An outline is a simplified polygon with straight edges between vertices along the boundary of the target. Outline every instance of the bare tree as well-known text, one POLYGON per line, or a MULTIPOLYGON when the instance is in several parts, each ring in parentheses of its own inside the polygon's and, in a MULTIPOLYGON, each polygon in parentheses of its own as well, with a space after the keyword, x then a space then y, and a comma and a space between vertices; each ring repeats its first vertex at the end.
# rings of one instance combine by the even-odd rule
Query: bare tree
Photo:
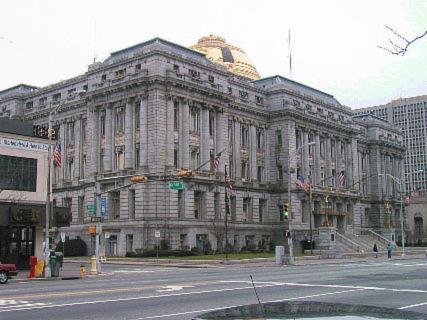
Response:
POLYGON ((408 49, 411 44, 427 35, 427 30, 423 33, 420 35, 416 37, 411 40, 409 40, 405 37, 389 26, 385 24, 385 28, 389 30, 397 39, 398 43, 390 38, 389 39, 389 45, 392 47, 386 48, 388 47, 378 46, 378 47, 394 55, 404 56, 407 52, 408 49))

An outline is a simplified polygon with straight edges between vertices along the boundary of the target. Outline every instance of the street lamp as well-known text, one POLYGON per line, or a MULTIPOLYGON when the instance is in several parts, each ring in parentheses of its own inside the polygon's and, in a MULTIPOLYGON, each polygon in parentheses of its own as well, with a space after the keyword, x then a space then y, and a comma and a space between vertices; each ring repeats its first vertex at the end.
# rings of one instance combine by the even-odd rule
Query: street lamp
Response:
MULTIPOLYGON (((289 207, 291 211, 292 212, 291 187, 291 163, 290 154, 289 152, 288 159, 288 199, 289 207)), ((289 230, 290 236, 288 239, 290 262, 292 262, 294 258, 293 251, 292 225, 293 213, 292 213, 291 214, 291 218, 289 221, 289 230)), ((311 197, 310 195, 309 203, 310 217, 309 215, 310 225, 310 231, 311 243, 312 241, 312 232, 311 211, 311 197)), ((296 149, 297 153, 305 147, 316 144, 316 142, 313 142, 315 141, 303 144, 296 149)))

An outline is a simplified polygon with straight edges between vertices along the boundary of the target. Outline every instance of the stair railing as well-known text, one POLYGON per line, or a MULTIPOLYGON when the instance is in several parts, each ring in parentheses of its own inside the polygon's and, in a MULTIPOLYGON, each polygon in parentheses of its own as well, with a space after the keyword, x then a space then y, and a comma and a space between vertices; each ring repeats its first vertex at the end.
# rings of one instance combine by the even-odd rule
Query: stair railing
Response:
POLYGON ((343 235, 337 232, 336 235, 339 239, 340 238, 353 249, 357 252, 360 252, 360 245, 343 235))

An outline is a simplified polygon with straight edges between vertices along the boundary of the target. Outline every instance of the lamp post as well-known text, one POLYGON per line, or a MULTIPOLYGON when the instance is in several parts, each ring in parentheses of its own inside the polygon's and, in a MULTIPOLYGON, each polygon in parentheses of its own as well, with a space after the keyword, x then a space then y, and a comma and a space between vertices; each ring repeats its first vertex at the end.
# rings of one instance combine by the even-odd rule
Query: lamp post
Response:
MULTIPOLYGON (((289 152, 288 161, 288 200, 289 208, 291 212, 291 218, 289 221, 289 230, 290 236, 288 239, 289 250, 290 262, 292 262, 294 258, 293 251, 293 246, 292 225, 292 218, 293 220, 291 193, 291 163, 290 154, 289 152)), ((310 213, 309 217, 310 223, 310 232, 311 242, 312 240, 312 234, 311 213, 311 197, 310 195, 309 204, 309 209, 310 213)), ((297 153, 305 147, 308 146, 316 144, 316 142, 308 142, 310 143, 303 144, 296 149, 297 153)), ((311 194, 311 189, 310 192, 311 194)))

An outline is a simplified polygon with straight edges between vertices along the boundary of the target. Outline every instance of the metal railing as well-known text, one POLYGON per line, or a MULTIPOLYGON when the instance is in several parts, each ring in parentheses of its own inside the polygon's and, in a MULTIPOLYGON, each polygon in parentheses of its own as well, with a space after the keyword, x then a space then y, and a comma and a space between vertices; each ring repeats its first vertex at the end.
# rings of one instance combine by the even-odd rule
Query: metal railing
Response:
POLYGON ((353 249, 357 251, 358 252, 360 252, 360 245, 343 235, 337 232, 336 234, 337 238, 341 238, 343 241, 344 242, 353 249))

